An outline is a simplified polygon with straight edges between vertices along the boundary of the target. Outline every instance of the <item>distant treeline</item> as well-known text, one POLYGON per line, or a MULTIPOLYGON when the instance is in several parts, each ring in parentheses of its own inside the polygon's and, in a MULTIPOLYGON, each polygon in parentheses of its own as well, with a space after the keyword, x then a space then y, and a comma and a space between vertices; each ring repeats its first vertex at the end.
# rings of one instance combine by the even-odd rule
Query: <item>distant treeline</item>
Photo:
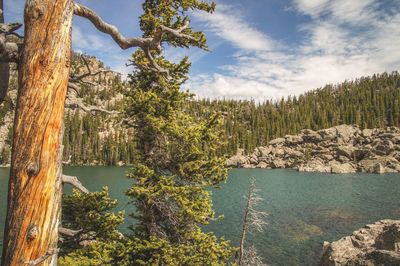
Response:
MULTIPOLYGON (((363 128, 370 128, 392 126, 400 126, 400 73, 393 72, 366 77, 336 85, 328 85, 322 88, 311 91, 299 96, 293 96, 277 101, 267 100, 260 102, 253 100, 214 100, 206 99, 189 101, 186 106, 187 112, 194 116, 201 121, 216 112, 221 113, 223 120, 222 126, 225 143, 221 150, 217 151, 218 155, 230 155, 236 152, 237 148, 243 148, 250 152, 256 147, 265 145, 269 140, 289 134, 297 134, 301 129, 308 128, 316 130, 342 124, 356 124, 363 128)), ((114 121, 106 114, 88 114, 78 111, 67 111, 65 119, 64 156, 65 161, 72 155, 72 164, 89 164, 96 163, 108 165, 114 165, 120 162, 131 163, 135 160, 134 134, 130 131, 117 128, 113 129, 114 121)), ((101 98, 105 99, 115 97, 115 92, 103 90, 95 92, 101 94, 101 98)), ((83 91, 83 97, 88 101, 94 98, 93 91, 83 91)), ((117 102, 119 110, 123 110, 124 100, 117 102)), ((0 114, 4 116, 8 106, 0 108, 0 114)), ((9 156, 9 151, 2 150, 2 157, 9 156)), ((121 90, 120 84, 113 84, 112 87, 121 90)))
POLYGON ((206 99, 191 102, 187 110, 200 119, 207 117, 214 112, 220 112, 224 117, 224 131, 226 143, 224 149, 219 152, 223 154, 233 154, 239 147, 251 151, 256 147, 264 145, 270 140, 290 134, 296 134, 302 129, 306 128, 317 130, 341 124, 356 124, 363 128, 370 128, 400 125, 400 75, 397 71, 390 74, 385 73, 362 78, 352 81, 347 81, 338 85, 328 85, 323 88, 314 90, 299 96, 290 97, 276 101, 267 100, 263 102, 240 100, 212 100, 206 99))

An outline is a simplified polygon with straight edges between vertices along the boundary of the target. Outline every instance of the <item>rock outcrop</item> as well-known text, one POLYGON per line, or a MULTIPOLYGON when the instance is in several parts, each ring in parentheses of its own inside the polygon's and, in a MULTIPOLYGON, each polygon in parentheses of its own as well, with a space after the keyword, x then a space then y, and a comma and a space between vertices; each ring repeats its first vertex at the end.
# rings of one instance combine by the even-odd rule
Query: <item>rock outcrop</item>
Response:
POLYGON ((227 165, 231 167, 256 168, 291 168, 306 172, 316 172, 335 173, 339 174, 359 172, 380 173, 400 172, 400 128, 394 127, 390 127, 383 129, 367 129, 361 130, 357 125, 341 125, 334 127, 315 131, 308 129, 303 130, 297 135, 290 135, 270 141, 267 146, 256 148, 252 154, 245 155, 243 150, 240 150, 238 154, 228 159, 227 165))
POLYGON ((373 224, 368 225, 363 228, 356 231, 350 236, 344 237, 337 241, 330 243, 324 242, 323 253, 320 263, 321 266, 346 266, 391 265, 400 265, 400 220, 383 220, 373 224))

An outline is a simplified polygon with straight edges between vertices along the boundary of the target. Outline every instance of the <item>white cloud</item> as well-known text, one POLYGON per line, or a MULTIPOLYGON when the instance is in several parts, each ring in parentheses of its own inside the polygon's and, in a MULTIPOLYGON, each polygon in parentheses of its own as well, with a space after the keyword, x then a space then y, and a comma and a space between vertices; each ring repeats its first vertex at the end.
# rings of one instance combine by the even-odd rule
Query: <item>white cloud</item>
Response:
POLYGON ((96 34, 84 33, 79 26, 74 25, 72 32, 72 38, 73 44, 75 49, 78 49, 86 51, 93 51, 100 50, 104 51, 110 47, 109 42, 108 42, 102 37, 99 36, 103 33, 100 33, 96 34))
MULTIPOLYGON (((266 34, 258 31, 248 24, 243 16, 229 12, 230 8, 225 6, 219 15, 220 19, 214 19, 210 16, 207 21, 216 34, 238 48, 239 52, 234 55, 235 63, 221 67, 220 73, 196 76, 187 86, 200 96, 205 97, 254 98, 258 99, 275 98, 291 95, 297 95, 307 90, 317 88, 322 86, 385 71, 392 71, 400 68, 400 12, 390 12, 380 7, 378 0, 331 0, 294 0, 293 4, 295 12, 308 15, 311 19, 309 23, 300 26, 299 31, 305 36, 299 46, 282 48, 278 44, 280 40, 273 40, 266 34), (229 26, 232 21, 241 24, 240 32, 234 32, 239 36, 252 36, 257 31, 254 46, 244 44, 231 36, 233 27, 229 26), (269 49, 259 49, 266 46, 269 49)), ((393 2, 391 10, 400 10, 400 2, 393 2)), ((245 43, 252 43, 251 37, 245 43)))
POLYGON ((193 14, 197 19, 206 24, 206 28, 220 37, 230 42, 235 46, 241 49, 249 50, 266 51, 271 50, 276 45, 274 41, 258 30, 253 26, 246 22, 245 18, 237 11, 237 9, 227 5, 219 4, 215 13, 211 15, 204 12, 197 12, 193 14))
POLYGON ((295 8, 296 8, 301 12, 305 14, 313 16, 317 16, 322 13, 323 10, 325 10, 326 6, 329 2, 329 0, 295 0, 294 2, 295 8))

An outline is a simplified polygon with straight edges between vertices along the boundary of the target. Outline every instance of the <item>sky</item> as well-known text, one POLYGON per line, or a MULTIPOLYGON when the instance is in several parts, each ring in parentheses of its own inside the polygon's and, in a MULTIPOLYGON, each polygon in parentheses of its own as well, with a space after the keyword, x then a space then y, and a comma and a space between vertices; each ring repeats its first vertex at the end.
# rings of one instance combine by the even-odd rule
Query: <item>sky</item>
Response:
MULTIPOLYGON (((206 33, 211 52, 207 52, 194 48, 189 50, 165 47, 165 56, 174 62, 188 54, 192 62, 190 78, 184 87, 196 93, 199 97, 214 98, 245 99, 266 100, 295 95, 330 84, 334 84, 372 74, 400 70, 400 0, 217 0, 217 10, 212 14, 197 12, 191 13, 193 27, 206 33)), ((133 70, 125 66, 134 50, 122 51, 109 36, 99 32, 87 20, 75 17, 73 25, 73 49, 98 57, 114 70, 125 75, 133 70)), ((80 0, 79 2, 93 9, 108 22, 117 26, 125 36, 141 36, 138 24, 142 0, 80 0)), ((6 21, 21 21, 25 0, 4 0, 6 21)))

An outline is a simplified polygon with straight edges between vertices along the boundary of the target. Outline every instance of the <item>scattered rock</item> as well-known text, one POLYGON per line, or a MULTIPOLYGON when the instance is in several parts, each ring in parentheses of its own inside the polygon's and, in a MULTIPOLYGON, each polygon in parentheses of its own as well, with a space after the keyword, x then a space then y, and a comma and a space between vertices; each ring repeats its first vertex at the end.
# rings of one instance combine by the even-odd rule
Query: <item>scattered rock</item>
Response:
POLYGON ((275 159, 274 161, 273 159, 271 166, 272 164, 272 168, 285 168, 285 161, 284 161, 281 159, 275 159))
POLYGON ((323 254, 320 262, 320 266, 343 266, 386 265, 400 265, 400 221, 396 220, 383 220, 373 224, 367 225, 366 227, 356 231, 350 236, 344 237, 337 241, 331 243, 327 242, 324 242, 323 249, 323 254))
POLYGON ((350 159, 352 159, 354 158, 353 153, 354 155, 355 148, 353 146, 347 145, 345 146, 339 146, 337 149, 337 155, 342 156, 344 156, 350 159))
POLYGON ((366 129, 362 130, 362 136, 365 138, 371 137, 373 133, 373 130, 371 129, 366 129))
POLYGON ((263 162, 261 162, 255 167, 258 168, 268 168, 269 166, 269 164, 265 162, 261 161, 263 162))
POLYGON ((354 173, 356 172, 356 170, 351 163, 346 163, 342 164, 336 161, 332 161, 331 163, 330 161, 331 169, 331 173, 339 174, 354 173))
POLYGON ((342 125, 317 131, 309 129, 303 129, 299 135, 288 135, 283 138, 272 139, 267 146, 256 148, 252 154, 245 155, 242 149, 238 150, 237 154, 226 161, 229 167, 263 168, 292 168, 307 172, 352 173, 357 171, 371 173, 385 173, 400 172, 400 128, 392 127, 384 129, 365 129, 361 131, 358 126, 352 125, 342 125))
POLYGON ((226 161, 226 166, 229 167, 240 167, 248 163, 248 159, 247 156, 244 155, 244 150, 242 149, 238 149, 237 154, 234 156, 233 156, 226 161))
POLYGON ((304 140, 303 140, 302 136, 296 135, 289 135, 285 136, 286 143, 290 145, 295 145, 303 143, 304 140))
POLYGON ((304 165, 301 165, 298 170, 301 172, 315 172, 326 173, 330 173, 331 171, 331 167, 318 160, 313 160, 304 165))
POLYGON ((268 143, 271 145, 277 145, 282 144, 286 141, 285 140, 284 138, 278 138, 273 140, 272 140, 268 143))

